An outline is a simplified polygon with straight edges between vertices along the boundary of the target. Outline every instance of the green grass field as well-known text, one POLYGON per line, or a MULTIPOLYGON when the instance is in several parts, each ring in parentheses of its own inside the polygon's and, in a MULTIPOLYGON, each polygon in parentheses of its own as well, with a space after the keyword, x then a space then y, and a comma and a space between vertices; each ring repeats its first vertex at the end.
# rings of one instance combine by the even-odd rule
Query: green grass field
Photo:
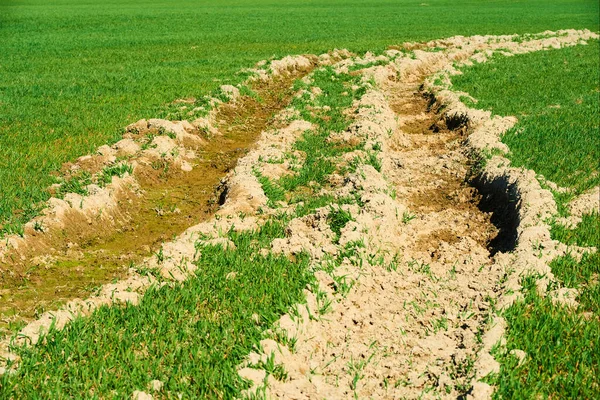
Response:
POLYGON ((139 118, 160 116, 166 104, 175 99, 206 94, 221 84, 236 80, 235 72, 265 58, 346 47, 354 51, 378 50, 407 40, 423 40, 457 35, 540 32, 547 29, 580 28, 598 29, 598 2, 590 0, 512 1, 387 0, 348 1, 334 0, 296 2, 292 1, 140 1, 83 3, 72 0, 54 1, 32 1, 0 2, 0 166, 0 226, 10 231, 11 224, 29 220, 36 211, 36 204, 49 197, 45 189, 55 180, 49 175, 65 162, 92 151, 99 145, 117 140, 123 126, 139 118))
POLYGON ((0 398, 71 398, 81 396, 92 398, 128 398, 134 390, 147 387, 152 378, 165 382, 165 398, 177 398, 178 393, 187 398, 237 398, 246 385, 235 370, 248 353, 257 347, 266 330, 292 305, 302 300, 302 289, 313 279, 308 269, 309 257, 301 257, 293 263, 284 256, 259 256, 260 249, 268 246, 274 238, 285 236, 284 224, 273 222, 252 233, 228 233, 238 249, 226 252, 221 246, 204 246, 198 265, 201 272, 182 284, 150 288, 138 306, 103 307, 94 313, 94 318, 79 318, 63 330, 50 332, 39 346, 22 350, 23 363, 17 376, 0 375, 0 398), (237 274, 234 280, 227 277, 232 271, 237 274))
POLYGON ((499 115, 515 115, 519 120, 518 124, 506 133, 502 140, 511 150, 510 158, 514 166, 522 166, 533 170, 561 186, 575 189, 574 194, 580 193, 599 184, 600 136, 598 129, 600 122, 599 104, 600 76, 591 72, 600 69, 600 50, 598 41, 592 41, 586 46, 579 46, 558 50, 542 51, 506 58, 499 56, 490 62, 476 65, 465 70, 465 74, 454 78, 453 83, 457 89, 467 92, 478 100, 477 108, 488 109, 499 115))
MULTIPOLYGON (((523 279, 524 299, 511 306, 504 315, 508 323, 507 338, 507 350, 519 349, 527 352, 527 359, 519 366, 517 358, 507 353, 497 354, 497 358, 502 364, 500 374, 492 380, 498 387, 494 397, 499 399, 520 397, 525 398, 599 398, 600 388, 597 378, 600 374, 600 281, 600 252, 584 255, 579 262, 569 255, 555 259, 550 266, 557 280, 550 285, 549 291, 562 286, 579 289, 578 307, 572 310, 554 302, 548 297, 542 297, 537 293, 536 281, 540 276, 530 276, 523 279)), ((555 225, 552 230, 553 238, 571 245, 600 247, 600 216, 596 213, 585 217, 575 230, 555 225)))

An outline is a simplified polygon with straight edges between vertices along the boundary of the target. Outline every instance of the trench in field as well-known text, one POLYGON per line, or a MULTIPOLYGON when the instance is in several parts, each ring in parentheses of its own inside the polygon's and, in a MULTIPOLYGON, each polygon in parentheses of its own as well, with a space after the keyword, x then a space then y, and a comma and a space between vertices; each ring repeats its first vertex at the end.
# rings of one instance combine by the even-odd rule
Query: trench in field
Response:
MULTIPOLYGON (((465 163, 468 169, 463 179, 450 180, 445 189, 431 195, 428 201, 437 203, 437 207, 452 207, 476 209, 485 215, 489 216, 489 221, 495 229, 481 243, 486 245, 491 257, 500 252, 510 252, 515 248, 517 238, 516 231, 518 224, 517 208, 518 204, 514 186, 509 184, 506 180, 499 178, 490 182, 483 176, 478 165, 482 161, 470 154, 465 154, 465 163)), ((440 105, 430 93, 414 93, 418 103, 427 102, 426 108, 422 103, 419 107, 425 109, 429 116, 428 120, 421 125, 421 129, 427 128, 427 134, 434 135, 450 134, 450 141, 464 142, 468 133, 469 122, 466 116, 459 115, 451 117, 445 116, 440 116, 440 105)), ((442 148, 448 141, 438 142, 438 146, 442 148)))
MULTIPOLYGON (((47 310, 55 309, 70 299, 87 297, 96 287, 127 275, 129 267, 157 251, 162 243, 172 239, 187 228, 210 218, 227 196, 219 184, 226 174, 247 151, 274 114, 288 105, 292 95, 291 84, 297 75, 254 87, 260 98, 244 97, 237 105, 223 105, 217 118, 221 123, 219 128, 222 135, 214 136, 198 153, 197 163, 189 173, 177 169, 148 171, 136 177, 145 193, 142 197, 131 196, 121 199, 119 211, 120 221, 114 226, 95 226, 91 229, 87 222, 75 219, 69 229, 53 234, 45 249, 53 257, 49 263, 38 265, 31 264, 31 259, 0 267, 13 268, 14 276, 10 278, 4 275, 0 279, 0 295, 2 295, 0 328, 13 330, 47 310)), ((412 195, 410 201, 412 207, 417 210, 439 210, 447 208, 470 210, 477 208, 485 213, 491 213, 491 221, 497 228, 496 234, 487 227, 480 232, 476 229, 471 233, 479 236, 479 241, 489 248, 491 257, 498 251, 509 251, 514 245, 514 202, 509 201, 510 194, 485 186, 476 175, 445 179, 445 186, 412 195)), ((446 142, 459 140, 464 133, 464 121, 448 121, 440 119, 430 98, 415 92, 412 97, 414 110, 427 110, 428 118, 405 128, 408 132, 440 136, 447 135, 447 140, 423 143, 442 152, 446 142)), ((441 229, 419 239, 423 247, 432 242, 444 241, 451 244, 458 239, 449 230, 441 229)))
MULTIPOLYGON (((435 325, 435 318, 447 315, 459 315, 462 310, 473 310, 472 320, 457 321, 447 328, 446 339, 450 337, 456 358, 444 359, 441 373, 452 377, 452 396, 465 399, 471 390, 474 371, 463 366, 476 359, 481 345, 475 338, 487 329, 489 310, 493 308, 493 302, 503 291, 497 284, 504 272, 495 262, 495 253, 513 251, 516 241, 517 213, 514 189, 502 182, 490 182, 481 176, 478 160, 469 153, 464 143, 469 132, 467 117, 448 118, 443 112, 441 105, 413 85, 392 84, 387 94, 391 108, 399 118, 401 139, 391 142, 391 158, 397 161, 390 180, 402 195, 405 203, 415 218, 409 235, 417 238, 405 248, 405 256, 413 257, 430 266, 432 271, 443 280, 423 284, 419 279, 418 289, 405 286, 407 291, 430 287, 442 309, 433 312, 436 317, 420 316, 413 326, 406 329, 412 332, 401 339, 414 344, 432 337, 425 327, 435 325), (461 284, 452 284, 451 272, 460 260, 461 265, 456 275, 461 284)), ((406 379, 415 371, 426 376, 424 387, 438 385, 440 354, 435 352, 419 361, 400 351, 399 360, 407 358, 409 367, 404 371, 396 372, 406 379)), ((421 301, 414 293, 399 295, 397 301, 421 301)), ((417 392, 393 393, 402 397, 417 396, 417 392)), ((402 281, 409 281, 414 273, 405 271, 402 281)), ((449 387, 438 389, 447 395, 449 387)))
POLYGON ((216 119, 220 134, 213 137, 197 151, 194 168, 186 173, 166 163, 158 168, 144 168, 135 176, 143 192, 142 197, 125 193, 119 201, 119 208, 113 213, 116 222, 112 224, 91 223, 80 216, 73 216, 64 230, 47 234, 23 256, 13 257, 11 262, 0 266, 0 307, 0 333, 4 330, 12 331, 47 310, 55 309, 70 299, 86 297, 102 284, 125 277, 129 268, 157 251, 163 242, 171 240, 189 227, 209 219, 225 199, 220 182, 225 176, 248 151, 275 114, 287 106, 292 99, 292 82, 310 71, 274 78, 268 82, 256 82, 252 89, 258 96, 243 96, 234 104, 224 103, 219 109, 216 119), (37 261, 45 254, 49 256, 44 263, 37 261))
MULTIPOLYGON (((510 213, 504 205, 506 199, 495 196, 479 177, 475 167, 476 162, 461 148, 467 133, 467 121, 442 116, 434 99, 419 91, 414 91, 409 94, 404 93, 402 102, 391 103, 392 109, 399 115, 413 114, 418 117, 406 121, 401 129, 411 137, 411 146, 416 150, 425 150, 422 157, 437 157, 440 163, 449 163, 449 167, 441 171, 423 169, 415 174, 419 184, 408 195, 408 204, 411 209, 420 213, 440 212, 451 209, 459 214, 485 215, 481 221, 474 221, 468 234, 477 242, 488 249, 491 257, 498 251, 508 251, 511 247, 510 240, 514 226, 506 223, 505 219, 510 213), (451 163, 463 164, 457 169, 451 163)), ((451 244, 459 240, 444 226, 452 221, 441 221, 441 228, 430 237, 419 240, 424 244, 442 241, 451 244)))
POLYGON ((301 396, 294 388, 305 387, 315 392, 301 392, 315 398, 335 393, 340 397, 350 397, 353 390, 355 397, 416 398, 432 389, 443 397, 466 398, 471 390, 474 373, 472 366, 481 347, 478 337, 488 329, 489 315, 493 302, 502 293, 498 283, 504 271, 494 260, 493 255, 500 249, 510 249, 511 225, 504 224, 504 216, 512 217, 511 210, 505 207, 505 199, 491 194, 492 190, 477 174, 477 163, 467 151, 464 142, 468 133, 467 120, 445 118, 442 110, 413 84, 391 80, 381 84, 383 92, 399 123, 398 129, 389 137, 384 173, 392 190, 409 212, 399 218, 397 235, 387 238, 406 262, 396 271, 374 268, 368 272, 350 292, 338 300, 340 305, 324 318, 325 322, 312 321, 316 326, 307 330, 312 334, 292 357, 290 369, 297 363, 314 366, 320 379, 313 384, 309 375, 275 385, 270 394, 279 399, 301 396), (370 360, 361 372, 362 378, 358 385, 348 374, 348 364, 358 357, 366 357, 370 360), (385 350, 382 355, 374 351, 371 358, 364 354, 365 343, 375 343, 385 350), (402 331, 389 330, 389 321, 395 321, 402 331), (313 351, 324 343, 328 343, 326 351, 313 351), (383 377, 385 382, 402 384, 389 386, 380 384, 383 377), (439 321, 446 321, 446 328, 440 328, 439 321))

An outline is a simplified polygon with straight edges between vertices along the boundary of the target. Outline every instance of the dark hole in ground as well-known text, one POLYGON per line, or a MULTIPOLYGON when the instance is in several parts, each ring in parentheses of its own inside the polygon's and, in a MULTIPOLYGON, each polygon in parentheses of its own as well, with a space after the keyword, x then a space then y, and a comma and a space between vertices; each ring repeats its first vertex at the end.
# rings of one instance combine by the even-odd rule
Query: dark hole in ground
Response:
POLYGON ((216 190, 219 192, 220 192, 218 196, 219 200, 218 199, 219 206, 220 206, 224 205, 227 198, 228 192, 228 187, 225 183, 224 185, 222 185, 216 190))
POLYGON ((422 97, 426 100, 426 111, 428 112, 435 111, 438 107, 439 109, 439 105, 435 96, 432 92, 425 92, 424 89, 424 85, 419 86, 419 93, 422 93, 422 97))
POLYGON ((478 189, 482 196, 478 204, 478 208, 482 211, 487 213, 491 213, 491 222, 495 225, 498 230, 497 236, 488 243, 488 249, 492 257, 499 252, 507 252, 512 250, 516 247, 518 222, 517 213, 517 202, 513 185, 506 183, 505 179, 499 178, 489 181, 480 175, 471 180, 471 184, 478 189))
POLYGON ((452 131, 463 128, 468 128, 469 119, 466 114, 461 114, 457 113, 452 115, 445 114, 444 119, 445 123, 448 130, 452 131))

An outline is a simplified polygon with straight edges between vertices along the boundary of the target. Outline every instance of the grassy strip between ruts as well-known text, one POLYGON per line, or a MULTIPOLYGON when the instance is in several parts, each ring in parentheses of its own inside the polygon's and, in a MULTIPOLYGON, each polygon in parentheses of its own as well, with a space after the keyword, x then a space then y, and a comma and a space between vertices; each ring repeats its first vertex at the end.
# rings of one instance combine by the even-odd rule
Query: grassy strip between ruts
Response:
MULTIPOLYGON (((236 368, 250 351, 255 350, 265 331, 293 304, 303 302, 302 290, 313 281, 311 259, 304 253, 291 260, 282 255, 264 254, 260 250, 270 248, 271 240, 285 236, 285 226, 292 217, 309 214, 319 207, 332 206, 328 222, 336 234, 353 217, 332 205, 337 201, 331 196, 308 197, 296 198, 298 205, 294 215, 277 215, 252 232, 237 233, 233 229, 225 235, 236 245, 235 249, 225 249, 221 246, 199 245, 198 272, 185 282, 152 287, 145 294, 138 305, 102 307, 89 318, 78 318, 60 331, 51 330, 36 346, 16 349, 21 358, 19 367, 14 374, 0 376, 0 398, 66 398, 79 396, 93 398, 128 398, 134 390, 147 390, 151 381, 157 379, 164 383, 163 390, 155 396, 168 398, 182 395, 186 398, 233 398, 248 386, 237 374, 236 368)), ((327 113, 314 118, 324 123, 321 128, 334 126, 341 131, 348 126, 349 119, 340 112, 364 92, 364 88, 346 95, 352 78, 335 74, 330 68, 316 73, 315 82, 323 84, 323 99, 333 106, 327 113)), ((332 168, 321 169, 330 155, 322 154, 322 162, 307 159, 295 175, 308 177, 297 181, 293 188, 297 193, 304 192, 318 179, 321 183, 332 168)), ((306 131, 304 140, 316 134, 306 131)), ((340 200, 352 203, 356 199, 340 200)))
MULTIPOLYGON (((556 259, 550 264, 553 273, 562 283, 565 287, 576 288, 580 290, 579 301, 582 309, 593 312, 600 319, 600 254, 598 250, 600 246, 600 216, 597 212, 592 214, 584 215, 582 220, 575 229, 568 229, 561 225, 553 224, 552 233, 553 238, 570 245, 595 247, 597 251, 583 255, 579 261, 570 255, 556 259)), ((600 321, 596 321, 600 327, 600 321)))
POLYGON ((304 133, 302 138, 294 146, 295 150, 301 151, 305 157, 302 167, 296 169, 295 173, 283 177, 276 182, 271 181, 258 173, 257 174, 271 205, 275 206, 278 201, 287 201, 290 205, 308 201, 315 202, 314 195, 326 183, 326 178, 335 171, 340 172, 332 160, 343 153, 358 149, 362 145, 352 146, 339 146, 326 142, 331 132, 338 132, 348 127, 348 117, 342 112, 349 107, 355 99, 360 98, 365 92, 365 85, 360 85, 360 77, 346 74, 337 74, 330 66, 316 71, 311 76, 313 82, 309 85, 301 81, 297 81, 296 89, 302 90, 303 95, 292 102, 293 107, 300 111, 301 117, 317 126, 316 131, 308 131, 304 133), (310 90, 311 86, 320 88, 322 93, 313 99, 310 90), (356 85, 357 89, 353 90, 352 85, 356 85))
MULTIPOLYGON (((508 58, 498 57, 488 63, 465 68, 464 75, 452 78, 456 88, 467 92, 478 100, 476 107, 490 109, 496 114, 517 116, 520 122, 501 139, 510 147, 509 157, 514 165, 532 169, 554 182, 575 190, 566 194, 554 193, 562 214, 566 212, 565 204, 570 198, 600 183, 597 161, 600 155, 598 145, 598 75, 590 72, 598 70, 598 41, 591 41, 589 45, 557 50, 542 51, 508 58)), ((536 288, 537 276, 523 277, 523 298, 503 313, 508 324, 506 349, 498 348, 494 355, 501 363, 500 373, 488 379, 497 386, 494 398, 531 398, 535 397, 596 398, 600 397, 600 387, 596 377, 600 375, 600 294, 598 252, 584 255, 580 261, 569 255, 554 260, 550 266, 558 281, 551 284, 549 291, 563 286, 579 289, 578 308, 568 308, 538 294, 536 288), (521 363, 511 350, 523 350, 527 355, 521 363)), ((597 214, 584 216, 583 221, 573 230, 553 223, 552 237, 570 245, 599 247, 600 220, 597 214)))
POLYGON ((222 84, 242 81, 236 72, 260 60, 292 54, 324 52, 336 47, 357 51, 377 50, 409 40, 426 40, 455 35, 524 33, 567 28, 597 28, 598 3, 590 0, 531 0, 526 2, 511 0, 488 2, 430 0, 425 3, 421 0, 326 0, 301 2, 290 0, 221 0, 211 1, 179 0, 166 3, 161 0, 138 0, 94 2, 25 0, 0 2, 0 168, 0 224, 28 221, 35 213, 37 204, 48 198, 47 188, 55 181, 50 173, 58 170, 64 162, 94 151, 100 145, 118 140, 120 128, 138 119, 159 117, 167 104, 178 98, 200 98, 222 84))

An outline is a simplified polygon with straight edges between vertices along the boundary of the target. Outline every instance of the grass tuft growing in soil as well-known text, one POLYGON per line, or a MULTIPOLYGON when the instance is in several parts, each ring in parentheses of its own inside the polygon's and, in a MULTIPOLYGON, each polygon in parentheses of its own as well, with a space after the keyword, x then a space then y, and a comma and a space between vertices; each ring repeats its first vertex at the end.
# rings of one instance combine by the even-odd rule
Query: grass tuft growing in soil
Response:
MULTIPOLYGON (((351 120, 343 111, 350 107, 353 101, 363 96, 366 91, 366 86, 360 83, 360 77, 336 73, 330 66, 315 71, 311 76, 313 82, 309 85, 300 80, 296 81, 295 88, 304 93, 301 97, 295 98, 292 104, 299 111, 302 118, 315 124, 317 129, 305 132, 300 140, 295 143, 294 149, 303 153, 305 157, 303 164, 293 174, 287 175, 275 182, 257 173, 258 178, 272 207, 279 201, 287 200, 290 204, 294 204, 307 201, 311 204, 315 202, 313 196, 322 186, 327 184, 327 177, 338 170, 333 160, 340 155, 360 148, 362 144, 357 145, 337 144, 328 142, 331 132, 340 132, 347 128, 351 120), (322 93, 311 99, 310 90, 313 86, 321 89, 322 93)), ((316 200, 320 207, 325 206, 326 202, 316 200)))
MULTIPOLYGON (((302 118, 316 125, 316 129, 304 132, 301 138, 294 145, 294 150, 302 152, 304 156, 303 164, 294 170, 292 174, 285 175, 275 182, 255 171, 271 207, 277 207, 277 202, 284 201, 291 205, 299 205, 295 213, 299 216, 309 214, 317 208, 328 206, 334 202, 333 196, 318 196, 320 189, 328 185, 328 177, 335 172, 343 172, 335 162, 336 157, 359 148, 365 144, 350 145, 346 143, 333 143, 329 142, 331 132, 341 132, 349 126, 351 119, 343 111, 352 105, 353 101, 363 96, 366 91, 366 86, 360 82, 360 77, 336 73, 330 66, 316 70, 311 76, 312 81, 310 85, 300 80, 296 81, 295 88, 305 94, 294 99, 292 106, 299 111, 302 118), (312 87, 318 87, 323 92, 312 99, 309 94, 312 87)), ((355 203, 357 199, 338 199, 338 203, 355 203)))

